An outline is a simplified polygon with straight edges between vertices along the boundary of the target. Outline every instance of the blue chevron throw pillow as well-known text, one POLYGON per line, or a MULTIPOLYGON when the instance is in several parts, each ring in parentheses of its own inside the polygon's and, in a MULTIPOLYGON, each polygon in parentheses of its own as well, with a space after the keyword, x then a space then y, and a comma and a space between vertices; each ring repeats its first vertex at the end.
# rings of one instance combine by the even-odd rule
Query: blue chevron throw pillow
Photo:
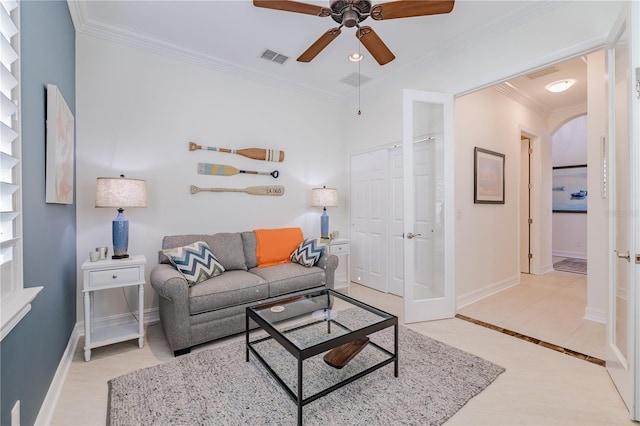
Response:
POLYGON ((203 241, 198 241, 186 246, 163 250, 162 252, 168 257, 171 262, 184 277, 191 286, 223 273, 225 269, 214 255, 208 245, 203 241))
POLYGON ((324 248, 320 246, 319 241, 315 238, 307 238, 291 253, 290 258, 292 261, 308 267, 314 266, 320 258, 324 248))

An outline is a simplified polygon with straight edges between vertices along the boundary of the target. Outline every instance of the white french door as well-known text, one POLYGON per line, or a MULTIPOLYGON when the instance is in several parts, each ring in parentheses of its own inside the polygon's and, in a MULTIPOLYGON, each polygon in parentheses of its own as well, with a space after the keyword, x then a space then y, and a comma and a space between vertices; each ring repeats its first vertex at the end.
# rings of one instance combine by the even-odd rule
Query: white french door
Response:
POLYGON ((611 166, 610 229, 610 268, 609 301, 606 340, 606 360, 607 370, 629 410, 632 419, 640 420, 640 351, 636 346, 640 339, 640 269, 640 183, 640 146, 638 142, 640 114, 640 64, 637 50, 640 46, 638 27, 640 23, 640 5, 636 2, 630 2, 613 30, 609 41, 608 58, 609 104, 609 155, 611 166))
POLYGON ((405 323, 454 317, 455 313, 454 270, 453 255, 454 246, 453 193, 454 172, 453 149, 453 96, 447 94, 408 90, 403 91, 403 166, 404 170, 403 213, 404 260, 404 311, 405 323))

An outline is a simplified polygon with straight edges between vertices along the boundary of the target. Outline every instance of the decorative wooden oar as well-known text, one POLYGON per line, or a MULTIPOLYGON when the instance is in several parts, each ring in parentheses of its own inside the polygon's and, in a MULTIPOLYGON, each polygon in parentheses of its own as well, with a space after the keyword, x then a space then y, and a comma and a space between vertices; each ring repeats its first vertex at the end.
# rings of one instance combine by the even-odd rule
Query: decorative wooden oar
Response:
POLYGON ((255 186, 244 188, 200 188, 194 185, 190 185, 190 190, 191 194, 195 194, 201 192, 242 192, 254 195, 278 196, 282 196, 285 191, 285 187, 280 185, 264 186, 255 186))
POLYGON ((285 155, 284 151, 275 150, 260 148, 253 148, 239 149, 239 150, 224 148, 203 146, 199 145, 194 142, 189 142, 189 151, 204 150, 208 150, 229 153, 244 156, 251 159, 267 161, 280 162, 284 160, 285 155))
POLYGON ((247 171, 238 169, 232 166, 226 165, 215 164, 205 163, 198 163, 197 169, 199 174, 210 175, 225 176, 229 176, 237 174, 248 174, 265 175, 269 175, 275 178, 279 177, 279 172, 276 170, 272 172, 247 171))

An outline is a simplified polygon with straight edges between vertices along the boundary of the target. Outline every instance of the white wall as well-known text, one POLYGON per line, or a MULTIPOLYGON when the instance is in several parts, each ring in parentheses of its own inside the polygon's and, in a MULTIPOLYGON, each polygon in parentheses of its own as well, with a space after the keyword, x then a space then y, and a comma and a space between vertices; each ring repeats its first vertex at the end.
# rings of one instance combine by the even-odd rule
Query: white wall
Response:
MULTIPOLYGON (((587 259, 587 215, 583 213, 553 213, 552 244, 552 251, 554 256, 587 259)), ((552 136, 553 167, 584 165, 588 164, 587 153, 587 115, 582 115, 563 124, 552 136)), ((595 194, 589 193, 588 202, 593 198, 595 194)), ((598 172, 595 170, 586 169, 590 172, 598 172)))
MULTIPOLYGON (((519 220, 520 198, 519 194, 521 141, 520 132, 523 127, 531 134, 538 135, 534 147, 535 154, 548 144, 545 118, 492 89, 485 89, 474 93, 460 97, 456 101, 456 145, 455 149, 456 167, 456 191, 455 202, 456 208, 456 292, 460 302, 487 294, 520 281, 520 231, 519 220), (473 153, 476 146, 505 154, 505 205, 473 204, 473 153)), ((532 248, 534 259, 539 257, 541 262, 546 262, 549 256, 548 250, 532 248)), ((535 224, 541 224, 542 219, 535 209, 531 214, 535 224)), ((534 176, 534 194, 544 184, 534 176)), ((548 200, 542 200, 542 210, 548 209, 548 200)))
MULTIPOLYGON (((84 35, 77 35, 77 222, 78 266, 96 246, 111 246, 111 221, 117 216, 115 209, 94 209, 96 177, 123 174, 129 177, 146 179, 148 188, 148 207, 144 209, 129 209, 124 213, 130 222, 129 254, 144 254, 147 258, 147 276, 157 259, 163 236, 172 234, 229 232, 276 227, 300 226, 306 235, 319 235, 321 209, 310 208, 310 189, 321 184, 338 188, 340 206, 330 210, 331 228, 346 231, 348 222, 348 192, 343 183, 347 181, 348 158, 344 145, 343 106, 253 82, 167 57, 84 35), (189 140, 205 145, 234 148, 263 147, 284 150, 287 156, 282 163, 251 160, 240 156, 208 151, 188 152, 189 140), (278 184, 286 187, 283 197, 262 197, 239 193, 204 193, 190 195, 191 186, 244 188, 248 186, 278 184), (226 177, 197 175, 197 162, 227 164, 241 169, 267 171, 280 170, 280 177, 241 175, 226 177)), ((129 312, 120 290, 96 297, 96 318, 129 312)), ((157 307, 157 299, 151 286, 146 284, 145 308, 157 307)), ((82 318, 81 296, 82 274, 78 273, 78 321, 82 318)))

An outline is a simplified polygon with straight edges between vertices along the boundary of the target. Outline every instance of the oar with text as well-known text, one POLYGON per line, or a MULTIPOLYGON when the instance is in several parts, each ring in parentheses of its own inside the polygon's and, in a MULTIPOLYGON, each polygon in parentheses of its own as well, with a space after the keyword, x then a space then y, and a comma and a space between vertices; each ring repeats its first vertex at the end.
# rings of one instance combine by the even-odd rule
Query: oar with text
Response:
POLYGON ((244 188, 201 188, 191 184, 190 189, 191 194, 196 194, 200 192, 242 192, 253 195, 278 196, 282 196, 285 191, 285 187, 280 185, 262 186, 255 186, 244 188))

